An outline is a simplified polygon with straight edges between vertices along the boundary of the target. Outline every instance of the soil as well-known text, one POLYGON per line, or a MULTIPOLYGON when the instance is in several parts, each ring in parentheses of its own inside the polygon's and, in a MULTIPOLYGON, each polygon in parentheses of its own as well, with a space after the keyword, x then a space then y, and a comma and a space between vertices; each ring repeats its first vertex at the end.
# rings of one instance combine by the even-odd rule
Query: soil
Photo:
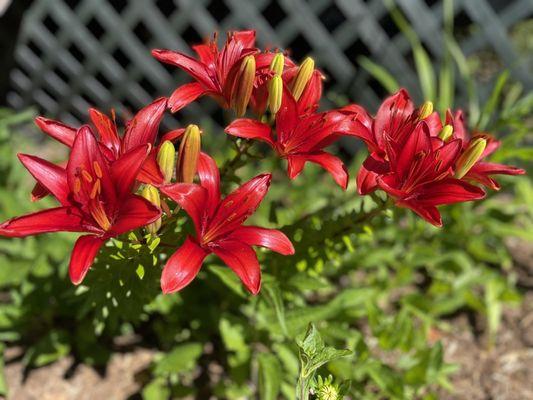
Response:
MULTIPOLYGON (((435 338, 443 341, 446 362, 459 365, 458 372, 450 378, 454 391, 440 390, 438 398, 444 400, 533 400, 533 245, 511 240, 508 245, 514 254, 519 285, 525 294, 521 307, 505 309, 496 341, 492 346, 488 346, 488 339, 484 333, 483 318, 461 313, 450 321, 451 331, 444 333, 436 330, 435 338)), ((89 366, 76 364, 70 356, 51 365, 25 372, 20 359, 22 348, 8 348, 6 352, 6 362, 5 373, 10 393, 9 400, 92 400, 97 399, 114 400, 137 399, 142 383, 140 378, 155 356, 155 351, 143 348, 133 348, 129 352, 114 353, 105 372, 99 372, 89 366)))

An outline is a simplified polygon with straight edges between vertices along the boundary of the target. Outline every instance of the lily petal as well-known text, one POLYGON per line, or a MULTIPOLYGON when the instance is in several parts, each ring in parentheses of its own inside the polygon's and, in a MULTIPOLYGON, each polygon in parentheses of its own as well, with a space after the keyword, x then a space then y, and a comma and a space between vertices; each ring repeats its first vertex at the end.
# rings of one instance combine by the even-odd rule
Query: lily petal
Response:
POLYGON ((206 207, 207 191, 204 187, 195 184, 177 183, 176 184, 161 186, 160 189, 163 193, 180 205, 192 219, 196 229, 197 237, 201 236, 203 218, 206 207))
POLYGON ((245 286, 251 293, 255 295, 259 292, 261 284, 261 272, 259 263, 255 251, 248 245, 238 241, 229 239, 220 242, 212 248, 213 252, 229 267, 234 271, 241 280, 245 286))
POLYGON ((363 164, 359 171, 356 180, 357 188, 359 195, 365 195, 370 193, 374 191, 378 187, 377 178, 378 175, 374 172, 367 170, 363 164))
POLYGON ((100 249, 105 242, 105 239, 92 235, 88 235, 78 238, 72 250, 69 267, 69 275, 73 284, 77 285, 82 282, 100 249))
MULTIPOLYGON (((23 237, 31 235, 35 235, 45 233, 62 231, 71 232, 85 232, 93 230, 84 224, 83 218, 75 208, 71 207, 57 207, 36 212, 11 219, 6 221, 0 225, 0 235, 11 237, 23 237)), ((95 229, 93 231, 99 231, 95 229)))
POLYGON ((487 162, 478 162, 470 169, 463 179, 476 181, 487 187, 488 187, 494 190, 499 190, 502 186, 490 175, 497 175, 501 174, 506 175, 520 175, 525 174, 525 170, 516 167, 487 162))
POLYGON ((168 102, 168 106, 171 110, 172 114, 180 110, 200 97, 210 92, 204 88, 201 83, 195 82, 191 83, 185 84, 179 87, 174 91, 170 97, 168 102))
POLYGON ((209 216, 213 215, 220 201, 220 180, 219 171, 215 161, 210 156, 202 152, 200 154, 198 166, 198 173, 202 187, 206 188, 207 194, 207 207, 209 216))
POLYGON ((178 128, 165 133, 161 138, 160 143, 162 143, 168 140, 169 141, 173 142, 181 138, 187 129, 183 128, 178 128))
POLYGON ((289 140, 293 129, 298 125, 299 119, 298 111, 296 102, 285 84, 284 86, 281 106, 276 115, 276 132, 278 136, 278 142, 285 143, 289 140))
POLYGON ((35 120, 36 125, 45 133, 53 138, 69 147, 72 147, 75 137, 76 137, 77 129, 64 124, 58 121, 53 120, 42 117, 37 117, 35 120))
POLYGON ((275 229, 270 229, 253 226, 243 226, 233 231, 229 236, 229 238, 239 241, 251 246, 259 246, 264 247, 283 255, 292 255, 295 251, 291 242, 283 232, 275 229))
POLYGON ((329 172, 332 177, 334 178, 335 182, 345 190, 347 188, 348 180, 348 172, 342 161, 338 157, 326 152, 318 152, 314 153, 288 156, 288 158, 293 167, 301 168, 305 162, 309 161, 317 164, 329 172))
POLYGON ((52 193, 61 204, 65 206, 71 204, 68 199, 70 191, 67 181, 67 177, 65 169, 38 157, 24 154, 19 154, 18 157, 21 162, 43 188, 48 192, 52 193))
POLYGON ((440 227, 442 226, 442 219, 440 214, 438 210, 435 206, 423 206, 415 202, 407 201, 398 201, 396 204, 401 207, 408 208, 413 211, 425 220, 435 226, 440 227))
POLYGON ((117 128, 115 122, 106 115, 98 110, 91 108, 89 111, 89 115, 91 120, 94 125, 100 136, 100 141, 110 150, 111 150, 115 158, 117 158, 119 154, 120 150, 120 139, 117 132, 117 128))
POLYGON ((376 141, 381 148, 385 135, 392 136, 397 132, 399 127, 407 120, 414 110, 414 105, 411 100, 408 93, 405 89, 400 89, 400 90, 386 99, 381 105, 376 115, 374 123, 374 131, 376 135, 376 141))
POLYGON ((478 200, 486 196, 483 189, 458 179, 452 178, 447 178, 442 180, 430 183, 422 187, 416 198, 416 202, 425 206, 435 206, 460 202, 478 200))
POLYGON ((430 136, 429 135, 429 130, 425 122, 420 122, 407 139, 402 148, 396 160, 396 171, 402 179, 409 174, 413 165, 413 162, 416 156, 421 153, 428 153, 432 149, 430 136))
POLYGON ((161 215, 161 210, 145 199, 137 195, 132 195, 128 198, 124 199, 117 216, 112 226, 105 236, 110 237, 116 236, 147 225, 157 220, 161 215))
POLYGON ((204 65, 191 57, 188 56, 181 53, 168 50, 156 49, 152 51, 152 55, 161 62, 179 67, 190 75, 205 87, 211 88, 212 82, 204 65))
POLYGON ((122 152, 128 151, 140 145, 147 144, 147 143, 153 145, 157 136, 160 124, 167 106, 167 98, 159 98, 139 111, 135 116, 128 124, 126 128, 122 144, 122 152))
POLYGON ((272 147, 274 147, 274 141, 272 136, 272 132, 270 126, 257 120, 245 118, 241 118, 234 121, 228 126, 225 128, 225 132, 230 135, 242 138, 259 140, 268 143, 272 147))
POLYGON ((305 165, 306 160, 303 157, 294 155, 295 156, 291 155, 287 156, 287 173, 288 177, 292 180, 294 179, 300 174, 303 169, 305 165))
POLYGON ((153 149, 148 155, 145 160, 136 178, 139 182, 146 183, 156 186, 164 184, 164 177, 159 166, 157 162, 156 155, 155 151, 153 149))
POLYGON ((88 125, 84 125, 79 129, 75 139, 66 169, 67 173, 67 180, 72 194, 75 200, 82 204, 87 204, 89 201, 89 194, 85 191, 76 190, 77 186, 76 182, 80 180, 80 172, 84 170, 99 178, 101 182, 101 198, 106 201, 106 208, 113 210, 116 204, 116 196, 115 187, 109 171, 108 162, 104 157, 102 153, 99 145, 91 129, 88 125), (94 165, 98 165, 98 170, 97 172, 94 165))
POLYGON ((137 147, 124 154, 111 165, 111 174, 116 190, 117 197, 120 199, 130 194, 133 185, 150 151, 151 144, 144 144, 137 147))
POLYGON ((248 217, 254 213, 267 193, 271 182, 271 174, 261 174, 245 183, 227 196, 222 200, 210 222, 209 227, 204 235, 204 239, 211 241, 222 237, 242 224, 248 217))
POLYGON ((188 236, 184 243, 168 260, 164 267, 161 278, 161 290, 166 294, 175 292, 180 290, 189 284, 197 275, 205 258, 208 253, 204 250, 193 240, 188 236))

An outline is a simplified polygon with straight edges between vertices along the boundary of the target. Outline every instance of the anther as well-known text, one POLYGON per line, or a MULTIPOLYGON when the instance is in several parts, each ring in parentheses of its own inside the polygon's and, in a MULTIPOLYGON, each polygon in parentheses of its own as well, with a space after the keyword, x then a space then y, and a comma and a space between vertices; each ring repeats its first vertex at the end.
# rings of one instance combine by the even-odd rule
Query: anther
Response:
POLYGON ((98 178, 102 178, 103 177, 102 170, 98 162, 97 161, 93 161, 93 168, 95 173, 98 178))

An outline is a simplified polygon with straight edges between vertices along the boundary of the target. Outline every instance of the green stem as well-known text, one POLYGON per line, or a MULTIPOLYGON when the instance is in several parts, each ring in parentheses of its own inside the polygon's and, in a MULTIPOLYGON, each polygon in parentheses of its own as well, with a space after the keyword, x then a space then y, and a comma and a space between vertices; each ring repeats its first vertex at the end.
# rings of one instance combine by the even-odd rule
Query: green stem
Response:
POLYGON ((297 385, 296 396, 297 400, 308 400, 309 398, 309 378, 304 376, 303 371, 302 371, 298 379, 297 385))

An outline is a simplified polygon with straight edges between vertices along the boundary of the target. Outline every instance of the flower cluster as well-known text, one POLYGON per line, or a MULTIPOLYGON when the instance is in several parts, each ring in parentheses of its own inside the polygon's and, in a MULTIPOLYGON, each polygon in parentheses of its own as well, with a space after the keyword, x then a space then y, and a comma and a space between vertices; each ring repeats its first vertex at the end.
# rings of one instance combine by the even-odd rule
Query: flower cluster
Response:
POLYGON ((317 164, 331 174, 335 182, 345 190, 348 185, 348 172, 342 161, 325 149, 344 135, 362 139, 368 147, 369 155, 357 175, 358 194, 365 195, 379 189, 384 191, 401 207, 409 208, 434 225, 443 224, 436 206, 484 198, 486 192, 475 183, 494 189, 500 188, 492 176, 498 174, 523 174, 523 170, 484 161, 500 143, 483 133, 467 134, 461 112, 448 112, 444 124, 428 102, 416 109, 405 90, 401 90, 384 101, 374 118, 365 109, 355 104, 334 110, 318 112, 324 76, 309 57, 299 65, 281 51, 261 51, 255 47, 255 31, 230 32, 222 49, 217 48, 216 38, 193 48, 198 58, 167 50, 153 50, 153 54, 159 61, 179 67, 193 78, 194 82, 178 87, 169 98, 160 98, 142 109, 120 130, 113 112, 110 117, 95 109, 89 110, 91 124, 76 128, 42 117, 35 120, 42 131, 70 148, 68 160, 58 165, 31 155, 19 154, 20 160, 37 182, 31 200, 38 200, 50 194, 59 202, 57 207, 10 219, 0 225, 0 235, 18 237, 60 231, 85 233, 75 243, 69 266, 70 278, 75 285, 81 283, 106 240, 142 228, 150 235, 157 235, 163 224, 173 223, 182 208, 193 222, 195 230, 167 260, 161 276, 161 289, 166 293, 178 291, 195 279, 207 254, 214 254, 232 269, 251 293, 260 291, 261 276, 259 263, 253 246, 262 246, 284 255, 294 254, 293 244, 280 230, 242 225, 257 209, 268 191, 272 178, 270 173, 259 174, 221 199, 219 170, 214 160, 201 150, 202 132, 196 124, 160 134, 160 124, 167 110, 176 112, 202 96, 209 96, 225 109, 233 110, 237 118, 226 127, 225 132, 231 136, 264 142, 281 158, 286 160, 289 179, 297 178, 307 162, 317 164))
POLYGON ((485 162, 485 157, 495 151, 500 143, 487 134, 479 133, 470 136, 464 125, 461 110, 454 114, 449 110, 443 125, 431 102, 424 103, 420 108, 416 108, 405 90, 401 90, 383 102, 374 118, 368 115, 360 106, 350 105, 344 108, 343 112, 356 118, 360 123, 357 129, 358 135, 366 144, 370 153, 357 175, 357 183, 359 194, 366 195, 380 188, 394 199, 396 205, 409 208, 429 222, 440 227, 442 222, 437 206, 481 199, 485 196, 485 190, 471 183, 479 183, 496 190, 500 187, 491 176, 498 174, 516 175, 525 173, 523 169, 485 162))

